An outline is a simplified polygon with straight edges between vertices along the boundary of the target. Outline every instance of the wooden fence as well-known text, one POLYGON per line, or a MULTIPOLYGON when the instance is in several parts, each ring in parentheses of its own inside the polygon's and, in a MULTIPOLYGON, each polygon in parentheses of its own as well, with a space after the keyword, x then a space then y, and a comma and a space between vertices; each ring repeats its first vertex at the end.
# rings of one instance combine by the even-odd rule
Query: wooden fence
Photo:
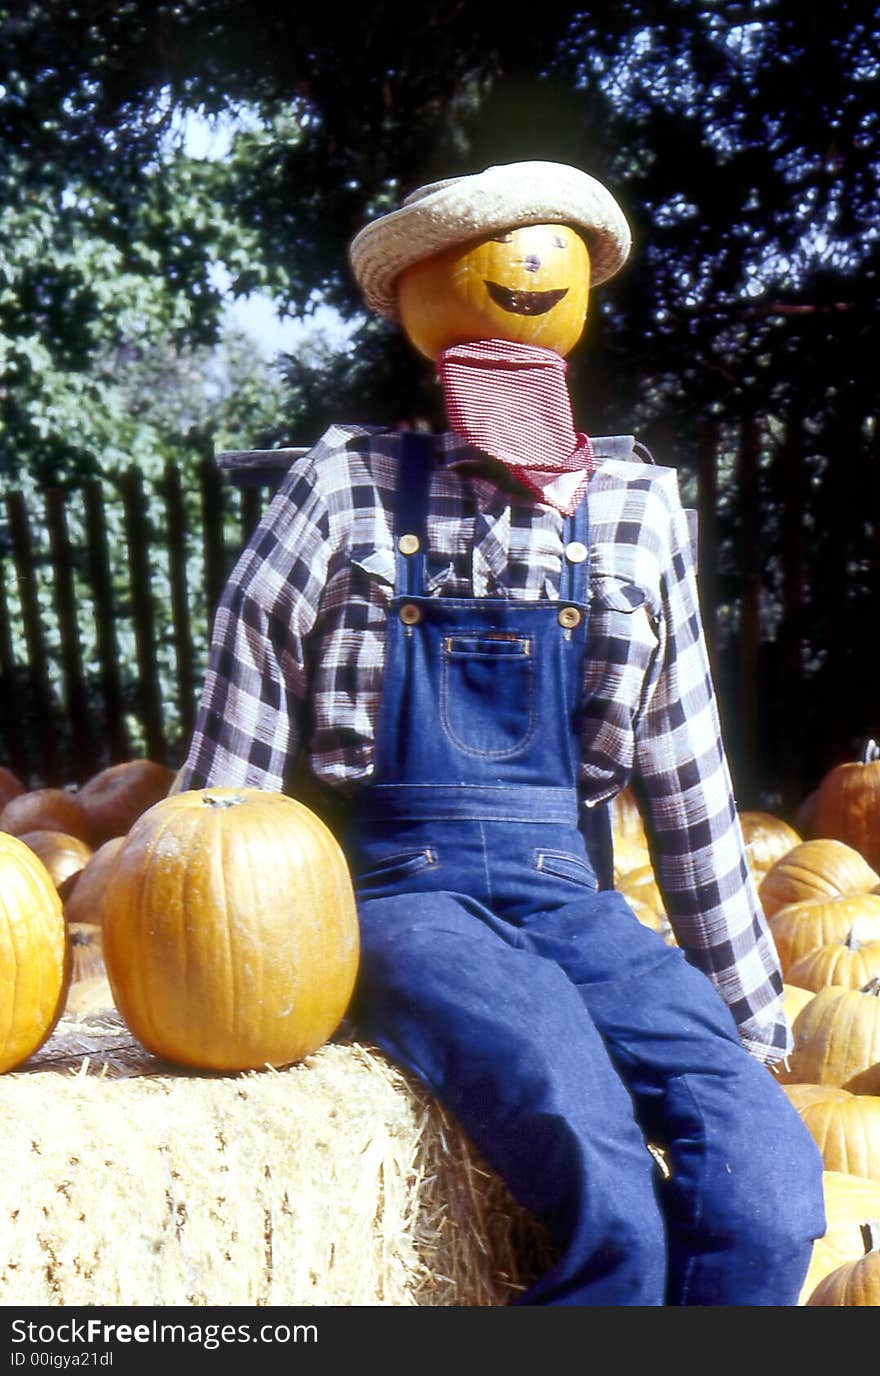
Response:
POLYGON ((207 622, 237 548, 258 518, 258 492, 233 493, 214 462, 205 458, 198 471, 198 529, 191 530, 180 470, 170 463, 153 491, 133 468, 111 485, 94 478, 74 491, 51 489, 31 508, 20 490, 4 497, 7 527, 0 600, 0 750, 3 760, 29 785, 81 782, 98 768, 142 753, 170 763, 180 759, 193 724, 195 703, 205 660, 207 622), (163 659, 171 673, 159 672, 163 659))
MULTIPOLYGON (((152 486, 134 468, 111 485, 94 478, 74 491, 50 490, 29 504, 20 491, 5 495, 6 530, 0 525, 0 758, 30 786, 81 782, 102 765, 144 754, 177 767, 185 754, 206 663, 209 620, 232 562, 255 525, 276 482, 299 449, 205 458, 188 482, 172 464, 152 486)), ((768 468, 759 426, 744 426, 733 460, 736 517, 723 526, 719 512, 719 440, 707 430, 695 473, 700 597, 739 804, 791 813, 829 765, 852 755, 861 737, 880 734, 873 694, 856 700, 853 684, 874 679, 878 660, 864 612, 880 605, 880 483, 868 489, 875 517, 865 525, 877 560, 856 597, 846 578, 852 559, 852 491, 843 484, 825 513, 840 557, 821 555, 819 591, 807 554, 806 532, 811 506, 801 438, 794 432, 776 445, 768 468), (768 484, 783 487, 786 501, 774 504, 775 611, 767 623, 768 484), (829 644, 813 664, 808 622, 827 597, 840 599, 827 618, 829 644)))

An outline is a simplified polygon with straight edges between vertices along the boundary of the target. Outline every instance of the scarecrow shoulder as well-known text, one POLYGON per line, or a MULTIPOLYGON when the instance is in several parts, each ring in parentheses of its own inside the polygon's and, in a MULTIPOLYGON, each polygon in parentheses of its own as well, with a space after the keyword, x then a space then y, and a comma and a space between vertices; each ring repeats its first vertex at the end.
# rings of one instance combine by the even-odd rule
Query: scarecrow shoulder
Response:
POLYGON ((332 511, 349 506, 353 492, 364 493, 375 486, 383 488, 391 482, 396 471, 397 433, 377 426, 353 424, 332 424, 311 447, 279 452, 276 458, 273 486, 276 496, 275 511, 283 511, 286 502, 297 506, 305 493, 312 492, 332 511), (291 457, 284 463, 281 452, 291 457))
POLYGON ((688 549, 695 563, 697 541, 696 512, 682 505, 677 469, 652 463, 614 458, 602 462, 589 486, 590 520, 595 537, 605 541, 644 544, 655 547, 659 556, 663 550, 668 555, 676 548, 688 549))
POLYGON ((591 485, 591 489, 626 492, 634 494, 645 493, 645 500, 658 500, 673 508, 681 505, 677 469, 642 460, 634 453, 630 458, 602 458, 591 485))

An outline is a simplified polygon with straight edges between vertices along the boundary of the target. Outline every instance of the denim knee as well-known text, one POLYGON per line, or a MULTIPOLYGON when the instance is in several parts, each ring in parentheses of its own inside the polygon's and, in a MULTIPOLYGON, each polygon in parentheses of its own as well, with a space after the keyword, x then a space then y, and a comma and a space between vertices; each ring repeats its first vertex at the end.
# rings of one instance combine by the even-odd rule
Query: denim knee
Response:
POLYGON ((733 1113, 725 1119, 710 1119, 701 1145, 689 1160, 690 1147, 679 1156, 682 1167, 677 1185, 675 1166, 671 1183, 669 1304, 796 1306, 815 1240, 825 1231, 821 1155, 801 1120, 766 1070, 754 1063, 756 1074, 742 1076, 743 1096, 732 1096, 733 1113))
POLYGON ((789 1256, 799 1249, 808 1248, 825 1230, 822 1157, 813 1139, 795 1111, 784 1101, 776 1131, 762 1130, 760 1124, 743 1123, 742 1129, 720 1154, 718 1165, 708 1176, 703 1202, 703 1215, 715 1235, 720 1232, 769 1267, 777 1258, 789 1256))

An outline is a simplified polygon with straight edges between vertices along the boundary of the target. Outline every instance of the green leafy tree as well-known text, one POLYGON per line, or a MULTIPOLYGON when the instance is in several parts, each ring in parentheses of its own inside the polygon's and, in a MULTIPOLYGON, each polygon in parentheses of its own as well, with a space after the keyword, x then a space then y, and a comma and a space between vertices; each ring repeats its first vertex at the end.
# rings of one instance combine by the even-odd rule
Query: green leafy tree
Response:
POLYGON ((804 777, 877 727, 870 702, 837 712, 839 685, 871 670, 861 629, 877 606, 876 531, 880 526, 872 368, 877 314, 878 82, 880 29, 876 4, 850 0, 822 9, 793 0, 625 0, 546 5, 522 16, 496 3, 430 0, 418 7, 388 0, 345 10, 278 6, 269 0, 32 0, 0 9, 0 331, 0 472, 45 482, 136 462, 146 470, 172 440, 167 422, 134 401, 112 360, 150 360, 215 344, 222 305, 216 269, 224 263, 233 293, 267 289, 295 316, 329 301, 352 326, 346 342, 298 350, 285 362, 285 404, 273 419, 244 407, 240 443, 308 443, 330 419, 442 420, 436 385, 393 327, 364 319, 346 260, 347 244, 360 225, 421 182, 510 159, 551 158, 583 165, 615 188, 634 226, 635 252, 625 274, 594 296, 585 344, 570 361, 577 412, 594 431, 638 430, 661 460, 678 465, 687 495, 694 496, 706 423, 720 434, 715 578, 721 648, 735 648, 756 581, 763 615, 761 686, 765 752, 802 750, 804 777), (800 659, 812 689, 801 746, 785 735, 786 696, 772 696, 784 656, 800 659), (178 134, 187 110, 232 129, 227 157, 203 163, 187 154, 178 134), (759 422, 754 477, 746 482, 741 457, 753 418, 759 422), (750 483, 761 506, 763 546, 755 569, 750 483))

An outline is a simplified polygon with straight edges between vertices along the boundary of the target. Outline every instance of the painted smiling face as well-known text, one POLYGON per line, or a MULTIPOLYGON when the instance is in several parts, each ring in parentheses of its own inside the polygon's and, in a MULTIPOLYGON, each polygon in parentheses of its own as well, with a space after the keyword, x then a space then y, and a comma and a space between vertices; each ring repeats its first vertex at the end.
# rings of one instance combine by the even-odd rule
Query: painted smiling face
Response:
POLYGON ((578 233, 566 225, 540 224, 513 229, 471 244, 449 249, 406 269, 398 282, 398 302, 402 326, 413 345, 430 359, 452 344, 495 338, 542 346, 565 356, 579 339, 586 319, 590 280, 590 263, 587 247, 578 233))

